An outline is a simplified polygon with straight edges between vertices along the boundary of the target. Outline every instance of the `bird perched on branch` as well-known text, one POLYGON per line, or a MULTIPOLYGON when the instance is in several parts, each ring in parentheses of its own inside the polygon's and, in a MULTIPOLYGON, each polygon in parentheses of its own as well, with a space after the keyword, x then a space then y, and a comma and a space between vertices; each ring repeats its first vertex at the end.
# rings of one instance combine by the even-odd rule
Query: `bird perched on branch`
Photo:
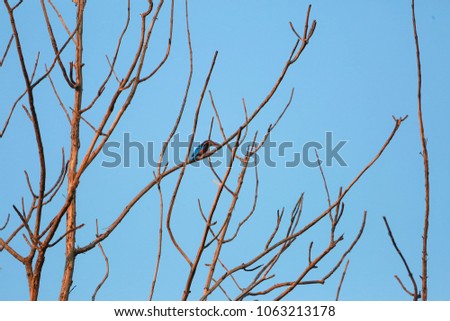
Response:
POLYGON ((208 152, 210 147, 213 146, 218 147, 216 146, 220 146, 219 144, 211 140, 206 140, 197 147, 195 149, 192 154, 190 158, 191 161, 198 160, 206 153, 208 152))

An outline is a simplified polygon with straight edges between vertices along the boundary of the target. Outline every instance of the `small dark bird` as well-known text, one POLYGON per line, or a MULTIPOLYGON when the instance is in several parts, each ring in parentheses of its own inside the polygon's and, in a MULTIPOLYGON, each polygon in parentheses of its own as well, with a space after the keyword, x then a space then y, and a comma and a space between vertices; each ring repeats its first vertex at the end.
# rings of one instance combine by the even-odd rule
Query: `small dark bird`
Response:
POLYGON ((201 159, 202 156, 210 150, 208 149, 212 146, 219 146, 219 144, 211 140, 206 140, 197 147, 195 149, 190 158, 191 161, 197 160, 201 159))

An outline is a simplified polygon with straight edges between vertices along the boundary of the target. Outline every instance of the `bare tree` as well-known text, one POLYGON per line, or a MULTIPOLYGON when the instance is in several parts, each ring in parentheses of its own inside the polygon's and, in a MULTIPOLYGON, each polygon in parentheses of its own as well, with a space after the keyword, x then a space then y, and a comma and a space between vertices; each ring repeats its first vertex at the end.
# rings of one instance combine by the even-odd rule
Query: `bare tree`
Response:
POLYGON ((238 127, 225 129, 220 116, 223 111, 217 106, 209 84, 217 63, 218 51, 214 54, 199 97, 193 119, 186 119, 185 110, 188 97, 192 97, 191 84, 194 72, 187 0, 185 4, 185 27, 189 53, 190 69, 183 98, 171 130, 161 148, 158 166, 153 172, 153 176, 121 209, 117 207, 114 219, 100 233, 97 220, 96 234, 88 244, 77 245, 77 233, 86 225, 79 220, 77 203, 81 179, 108 141, 132 103, 140 86, 154 77, 167 62, 171 52, 175 1, 169 2, 170 10, 168 38, 165 54, 152 70, 146 63, 158 19, 166 3, 162 0, 156 4, 149 0, 145 11, 138 17, 131 14, 131 0, 127 1, 127 15, 113 54, 105 57, 109 66, 93 98, 87 96, 84 78, 84 32, 86 0, 75 1, 73 24, 58 10, 58 6, 50 0, 39 2, 47 28, 49 44, 54 58, 44 63, 45 71, 39 72, 41 66, 40 55, 31 60, 24 48, 16 13, 28 4, 20 1, 13 5, 10 0, 3 0, 9 17, 12 34, 2 57, 0 67, 12 55, 16 55, 25 87, 12 104, 0 135, 1 139, 6 139, 8 126, 20 103, 33 128, 39 164, 38 185, 24 170, 28 191, 21 198, 21 205, 11 204, 17 219, 6 218, 0 240, 0 251, 8 253, 25 266, 31 300, 37 300, 46 257, 55 245, 65 241, 65 261, 59 299, 68 301, 78 256, 99 247, 105 260, 106 268, 105 276, 96 288, 93 299, 108 277, 109 265, 107 254, 101 245, 120 225, 147 193, 153 190, 159 195, 159 214, 153 218, 159 225, 158 245, 152 282, 149 286, 149 299, 157 291, 160 262, 166 246, 162 233, 167 232, 171 243, 186 263, 187 275, 181 299, 189 299, 194 283, 203 284, 203 292, 198 298, 205 301, 217 292, 231 300, 242 300, 249 297, 271 297, 276 300, 282 300, 299 285, 324 284, 339 268, 361 238, 366 224, 366 211, 361 215, 360 224, 351 242, 345 245, 340 223, 344 213, 344 198, 362 176, 380 158, 406 117, 394 118, 394 127, 372 160, 333 198, 330 193, 324 171, 319 165, 328 201, 326 208, 311 219, 302 219, 304 197, 302 193, 292 210, 284 209, 277 211, 272 232, 268 236, 260 251, 238 265, 229 264, 222 254, 227 247, 242 242, 243 227, 255 218, 259 187, 258 167, 252 162, 291 104, 294 93, 293 88, 285 106, 268 129, 255 128, 254 121, 273 98, 291 67, 297 62, 314 35, 316 20, 310 21, 311 5, 307 11, 302 33, 290 22, 294 43, 286 61, 271 89, 255 108, 247 108, 246 100, 242 100, 242 121, 238 127), (202 234, 192 256, 174 230, 175 206, 189 165, 201 160, 208 160, 211 173, 218 183, 214 198, 207 203, 199 199, 197 212, 203 219, 202 234), (63 147, 59 157, 45 152, 43 133, 46 129, 41 125, 40 107, 46 103, 35 94, 42 86, 52 91, 67 119, 70 132, 68 157, 63 147), (309 246, 305 266, 299 267, 295 278, 274 283, 274 276, 282 267, 281 259, 293 245, 306 238, 306 232, 320 224, 328 224, 330 234, 319 238, 330 239, 325 246, 315 245, 314 240, 307 240, 309 246), (215 116, 211 121, 208 148, 197 157, 190 157, 196 135, 199 118, 207 97, 215 116), (188 149, 183 162, 176 164, 166 159, 167 150, 183 122, 192 124, 188 149), (254 171, 254 193, 249 212, 244 215, 235 210, 250 171, 254 171), (119 60, 124 41, 136 31, 128 28, 135 18, 139 21, 138 40, 134 55, 130 60, 119 60), (220 171, 211 163, 210 156, 225 148, 231 156, 220 171), (48 164, 48 159, 62 158, 58 177, 52 184, 48 183, 49 171, 54 171, 48 164), (100 98, 107 104, 100 121, 90 121, 88 111, 99 107, 100 98), (178 175, 173 191, 167 194, 162 187, 167 177, 178 175), (14 245, 20 234, 29 251, 21 255, 14 245), (219 202, 228 202, 225 215, 217 216, 219 202), (56 195, 64 197, 64 202, 54 211, 56 195), (240 148, 250 135, 250 143, 245 151, 240 148), (320 264, 333 253, 332 263, 320 264), (321 272, 319 278, 310 276, 313 270, 321 272), (58 41, 57 35, 66 33, 64 41, 58 41), (222 137, 220 143, 211 140, 218 135, 222 137), (207 264, 204 273, 198 273, 203 264, 207 264), (88 132, 83 131, 81 124, 87 124, 88 132), (240 275, 246 275, 247 282, 240 280, 240 275), (81 143, 88 148, 81 149, 81 143))

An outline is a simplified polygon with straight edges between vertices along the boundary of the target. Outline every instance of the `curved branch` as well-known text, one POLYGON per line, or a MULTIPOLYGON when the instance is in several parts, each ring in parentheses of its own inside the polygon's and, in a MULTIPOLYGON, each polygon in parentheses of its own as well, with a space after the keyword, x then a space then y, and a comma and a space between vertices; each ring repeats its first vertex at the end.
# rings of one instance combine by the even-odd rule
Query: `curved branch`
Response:
MULTIPOLYGON (((96 296, 98 292, 106 281, 109 275, 109 261, 107 256, 101 244, 102 243, 99 243, 97 244, 100 250, 105 261, 106 269, 105 274, 103 278, 97 286, 92 296, 92 301, 95 301, 96 296)), ((96 233, 98 236, 98 220, 96 220, 96 233)))
MULTIPOLYGON (((412 295, 415 302, 419 297, 419 295, 417 285, 412 273, 407 262, 398 246, 397 245, 392 232, 388 223, 387 218, 383 215, 383 219, 385 223, 389 236, 393 245, 401 259, 408 273, 408 275, 410 279, 414 289, 414 291, 412 295)), ((411 292, 406 290, 402 283, 400 282, 401 285, 404 290, 409 294, 411 294, 411 292)), ((399 280, 399 278, 396 279, 399 280)))
POLYGON ((4 224, 1 228, 0 226, 0 231, 4 230, 7 226, 9 222, 10 217, 10 213, 8 213, 8 215, 4 224))

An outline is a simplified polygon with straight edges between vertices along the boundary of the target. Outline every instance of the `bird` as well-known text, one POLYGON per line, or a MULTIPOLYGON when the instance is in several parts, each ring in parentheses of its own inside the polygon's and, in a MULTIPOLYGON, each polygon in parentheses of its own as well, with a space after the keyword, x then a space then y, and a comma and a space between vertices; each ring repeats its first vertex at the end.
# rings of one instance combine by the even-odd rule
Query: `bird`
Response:
POLYGON ((191 155, 190 160, 193 161, 199 160, 204 154, 208 152, 210 147, 213 146, 219 146, 219 144, 211 140, 207 140, 203 142, 197 147, 195 149, 191 155))

